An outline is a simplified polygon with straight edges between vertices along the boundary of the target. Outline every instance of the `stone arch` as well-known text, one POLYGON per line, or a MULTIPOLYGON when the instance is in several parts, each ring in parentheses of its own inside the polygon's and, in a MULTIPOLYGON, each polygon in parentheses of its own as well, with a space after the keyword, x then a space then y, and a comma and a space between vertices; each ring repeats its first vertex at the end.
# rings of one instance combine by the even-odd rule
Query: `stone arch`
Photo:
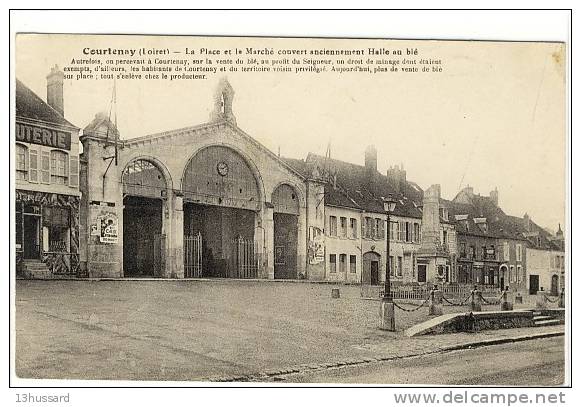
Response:
POLYGON ((274 208, 274 213, 283 213, 295 215, 299 215, 300 209, 303 205, 302 204, 301 195, 298 189, 293 185, 288 182, 280 182, 273 190, 271 197, 271 202, 274 208))
POLYGON ((236 207, 258 211, 262 209, 265 194, 264 185, 259 169, 254 162, 237 147, 227 144, 211 144, 198 148, 187 161, 184 167, 181 180, 181 190, 186 200, 200 201, 209 204, 236 207), (237 174, 232 171, 243 171, 243 174, 237 174), (251 181, 249 175, 253 176, 251 181))
POLYGON ((166 198, 173 187, 173 181, 170 173, 166 166, 158 159, 154 157, 146 155, 139 155, 129 159, 121 172, 121 180, 123 187, 123 194, 135 195, 156 198, 166 198), (147 176, 134 180, 139 182, 126 183, 126 176, 130 176, 130 168, 140 162, 150 164, 155 169, 150 173, 154 178, 151 179, 152 183, 148 183, 147 176), (162 179, 157 179, 156 175, 160 175, 162 179), (145 185, 139 183, 140 180, 146 183, 145 185))

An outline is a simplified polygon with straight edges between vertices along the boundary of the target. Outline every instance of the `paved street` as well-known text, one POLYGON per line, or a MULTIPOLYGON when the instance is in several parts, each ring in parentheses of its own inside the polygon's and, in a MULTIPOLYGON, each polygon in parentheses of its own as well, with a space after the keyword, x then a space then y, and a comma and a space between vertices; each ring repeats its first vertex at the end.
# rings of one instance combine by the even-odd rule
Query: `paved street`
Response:
POLYGON ((322 383, 345 383, 440 384, 463 385, 554 386, 562 384, 564 380, 564 341, 562 337, 558 337, 506 344, 470 350, 464 350, 383 362, 361 366, 343 367, 304 374, 288 375, 284 381, 299 383, 311 382, 322 383))
MULTIPOLYGON (((367 358, 399 357, 434 352, 444 347, 486 338, 553 331, 555 327, 518 329, 467 334, 443 335, 411 339, 403 336, 401 330, 428 318, 426 307, 415 313, 397 312, 397 333, 383 332, 376 329, 378 301, 361 300, 357 286, 341 286, 341 299, 330 299, 332 285, 320 284, 217 280, 205 281, 20 281, 16 284, 16 372, 22 378, 64 378, 162 380, 198 380, 206 378, 254 375, 296 367, 367 358)), ((462 310, 446 306, 447 313, 462 310)))

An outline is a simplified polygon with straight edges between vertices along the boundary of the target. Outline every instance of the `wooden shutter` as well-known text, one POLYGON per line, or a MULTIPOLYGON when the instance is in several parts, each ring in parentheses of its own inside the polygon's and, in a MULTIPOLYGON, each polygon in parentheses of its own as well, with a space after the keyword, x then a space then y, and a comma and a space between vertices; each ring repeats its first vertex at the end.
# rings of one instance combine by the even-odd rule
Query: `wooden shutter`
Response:
POLYGON ((38 150, 36 149, 32 149, 32 147, 29 151, 29 181, 35 183, 39 182, 38 181, 38 150))
POLYGON ((72 187, 77 187, 79 184, 79 164, 78 157, 74 156, 70 156, 70 163, 69 167, 70 171, 69 180, 69 185, 72 187))

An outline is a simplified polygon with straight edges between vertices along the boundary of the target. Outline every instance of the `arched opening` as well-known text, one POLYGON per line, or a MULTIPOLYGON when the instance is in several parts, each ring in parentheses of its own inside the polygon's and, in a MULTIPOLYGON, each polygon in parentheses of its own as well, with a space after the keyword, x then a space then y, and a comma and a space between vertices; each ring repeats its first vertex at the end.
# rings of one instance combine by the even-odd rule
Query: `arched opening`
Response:
POLYGON ((375 252, 366 252, 363 256, 362 284, 371 285, 379 285, 380 280, 379 278, 380 266, 380 262, 381 258, 379 254, 375 252))
POLYGON ((136 159, 128 164, 125 168, 122 175, 123 193, 123 268, 125 277, 145 277, 162 276, 165 268, 165 235, 163 231, 163 215, 164 201, 167 196, 167 183, 161 170, 153 163, 145 159, 136 159))
POLYGON ((274 230, 274 279, 297 279, 297 256, 298 234, 299 203, 297 194, 294 188, 287 184, 280 184, 274 191, 272 195, 274 230))
POLYGON ((236 151, 225 146, 209 146, 200 151, 187 163, 182 182, 182 190, 184 198, 184 261, 185 277, 257 278, 261 249, 255 243, 255 231, 259 226, 258 212, 261 208, 261 196, 256 177, 248 162, 236 151))

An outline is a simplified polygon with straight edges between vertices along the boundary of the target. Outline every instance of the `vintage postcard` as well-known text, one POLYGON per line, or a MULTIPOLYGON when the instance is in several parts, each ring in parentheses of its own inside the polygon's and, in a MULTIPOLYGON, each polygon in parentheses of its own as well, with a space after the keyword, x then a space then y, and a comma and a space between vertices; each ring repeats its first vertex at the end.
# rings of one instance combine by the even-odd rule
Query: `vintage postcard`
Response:
POLYGON ((12 126, 14 238, 11 256, 15 267, 15 375, 21 379, 121 380, 201 383, 222 382, 535 386, 556 386, 565 383, 565 332, 570 275, 566 270, 566 72, 565 43, 308 38, 37 34, 19 33, 16 38, 15 115, 12 126))

